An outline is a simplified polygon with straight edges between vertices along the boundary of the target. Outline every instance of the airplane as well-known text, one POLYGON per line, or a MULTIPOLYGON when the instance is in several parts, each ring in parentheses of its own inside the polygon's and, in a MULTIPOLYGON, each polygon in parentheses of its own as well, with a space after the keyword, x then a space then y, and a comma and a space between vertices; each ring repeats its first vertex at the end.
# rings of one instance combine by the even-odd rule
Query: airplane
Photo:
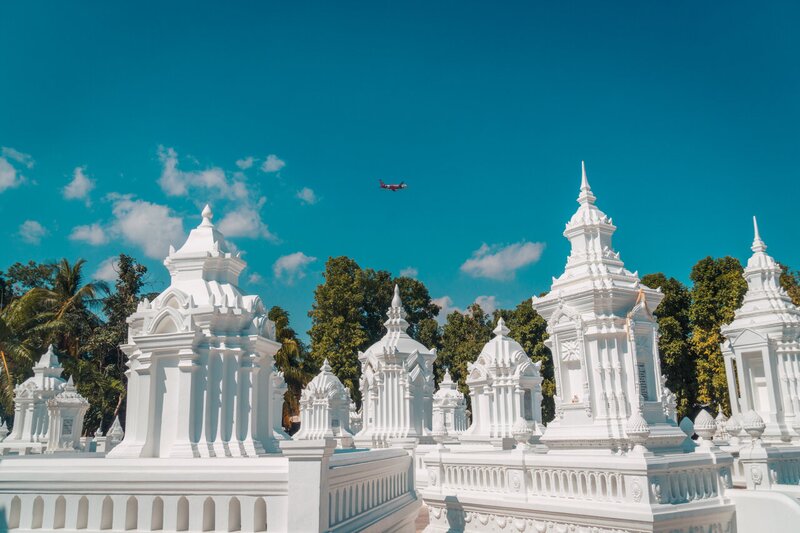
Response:
POLYGON ((407 188, 407 184, 405 182, 401 182, 398 184, 387 184, 380 180, 379 179, 380 184, 380 188, 388 190, 395 192, 399 190, 407 188))

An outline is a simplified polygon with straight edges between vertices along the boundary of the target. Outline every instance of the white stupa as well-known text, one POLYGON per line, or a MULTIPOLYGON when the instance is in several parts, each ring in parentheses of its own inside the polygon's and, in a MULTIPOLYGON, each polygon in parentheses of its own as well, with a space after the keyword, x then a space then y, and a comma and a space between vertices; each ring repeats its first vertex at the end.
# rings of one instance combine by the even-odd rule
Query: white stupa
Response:
MULTIPOLYGON (((51 344, 33 368, 34 375, 15 387, 15 395, 14 399, 15 411, 14 424, 11 432, 0 446, 1 453, 44 453, 50 439, 52 409, 47 404, 66 389, 67 381, 61 377, 63 369, 51 344)), ((67 416, 82 426, 83 414, 81 414, 80 421, 73 419, 77 412, 67 416)))
POLYGON ((385 326, 387 331, 383 338, 358 355, 362 373, 360 384, 362 396, 362 429, 356 436, 356 445, 361 446, 387 446, 391 439, 412 439, 429 441, 432 424, 433 365, 437 355, 435 349, 430 350, 407 334, 408 325, 399 292, 399 287, 395 286, 393 298, 385 326))
POLYGON ((754 216, 754 239, 752 247, 753 254, 748 261, 744 273, 748 288, 741 307, 736 311, 734 321, 721 329, 725 341, 721 346, 725 362, 731 406, 734 416, 743 415, 751 410, 755 410, 767 425, 762 438, 766 441, 787 441, 800 438, 800 351, 800 311, 780 284, 781 267, 766 251, 767 247, 760 236, 757 223, 754 216))
POLYGON ((549 293, 541 298, 533 297, 533 307, 547 320, 549 337, 546 343, 553 355, 557 393, 555 397, 556 418, 550 423, 542 440, 552 449, 567 448, 603 447, 611 450, 627 445, 626 423, 640 409, 650 427, 649 446, 653 448, 677 448, 686 436, 665 414, 657 341, 657 322, 652 312, 663 298, 662 294, 641 284, 637 273, 628 271, 612 246, 612 236, 616 229, 611 220, 597 207, 583 167, 578 209, 567 224, 563 235, 571 242, 571 251, 563 274, 554 279, 549 293))
POLYGON ((533 363, 520 344, 508 336, 510 331, 501 316, 494 331, 494 337, 485 345, 474 363, 468 365, 467 383, 472 401, 472 424, 461 437, 462 442, 491 444, 501 447, 508 447, 512 443, 514 426, 520 417, 525 420, 534 435, 541 435, 541 403, 542 399, 541 386, 540 363, 533 363))
POLYGON ((353 437, 350 427, 350 395, 348 390, 332 371, 326 358, 318 375, 313 378, 302 391, 300 402, 301 414, 301 428, 292 438, 297 440, 336 438, 338 448, 352 448, 353 437))
POLYGON ((452 380, 449 370, 446 370, 444 375, 439 385, 439 389, 433 394, 433 428, 439 427, 439 423, 447 434, 454 437, 464 432, 467 428, 466 401, 463 393, 458 390, 456 384, 452 380))
POLYGON ((78 393, 71 376, 60 393, 46 402, 48 411, 49 423, 47 453, 66 451, 77 451, 81 449, 80 439, 82 434, 84 417, 89 407, 89 403, 83 396, 78 393))
POLYGON ((171 275, 171 284, 153 302, 143 301, 129 320, 128 344, 121 346, 129 357, 126 434, 122 442, 109 453, 109 457, 164 457, 253 456, 277 450, 276 437, 285 438, 280 427, 280 409, 273 409, 273 394, 283 379, 274 380, 273 357, 281 345, 274 340, 274 325, 267 319, 265 306, 258 296, 243 295, 238 286, 238 277, 246 265, 239 254, 232 251, 221 234, 212 223, 212 210, 207 205, 202 213, 203 220, 179 250, 172 249, 164 262, 171 275))

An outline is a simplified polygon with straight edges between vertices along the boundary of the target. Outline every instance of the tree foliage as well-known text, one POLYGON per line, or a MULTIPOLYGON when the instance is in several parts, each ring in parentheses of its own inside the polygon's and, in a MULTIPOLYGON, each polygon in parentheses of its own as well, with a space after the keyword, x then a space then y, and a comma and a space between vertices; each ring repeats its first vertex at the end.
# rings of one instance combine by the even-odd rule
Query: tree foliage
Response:
POLYGON ((458 388, 465 394, 470 393, 465 381, 468 375, 467 366, 476 360, 483 347, 491 338, 492 325, 489 317, 476 302, 467 308, 465 313, 455 311, 448 314, 446 322, 442 328, 441 347, 434 369, 437 383, 442 379, 445 369, 449 369, 452 379, 458 384, 458 388))
POLYGON ((733 320, 735 310, 740 307, 747 287, 742 274, 743 268, 737 259, 728 256, 717 259, 707 257, 701 260, 693 267, 690 277, 693 283, 689 313, 692 328, 690 342, 696 356, 697 401, 712 406, 712 413, 720 404, 726 412, 730 412, 730 408, 724 364, 720 346, 723 339, 720 330, 721 326, 733 320))
POLYGON ((385 333, 384 325, 387 310, 391 304, 394 284, 398 285, 409 324, 409 335, 418 340, 424 339, 428 342, 436 341, 438 333, 431 322, 440 310, 433 302, 425 285, 417 280, 406 277, 394 277, 387 271, 361 268, 354 260, 347 257, 328 258, 324 274, 324 282, 316 288, 314 302, 309 315, 313 321, 310 332, 312 356, 318 366, 327 357, 333 371, 350 390, 355 400, 360 401, 358 386, 360 367, 357 354, 379 340, 385 333))
POLYGON ((299 415, 299 402, 302 389, 318 372, 319 368, 311 358, 306 346, 298 337, 294 329, 289 326, 289 312, 278 306, 273 306, 268 313, 268 318, 275 323, 276 340, 282 344, 275 357, 275 366, 283 373, 288 389, 284 396, 283 419, 283 426, 288 429, 292 426, 291 417, 299 415))
POLYGON ((644 285, 655 289, 660 288, 665 297, 653 312, 658 322, 660 335, 658 346, 660 354, 661 369, 667 380, 667 385, 677 398, 677 409, 679 417, 686 416, 695 403, 697 394, 695 377, 696 359, 690 340, 691 328, 689 313, 691 302, 691 295, 688 287, 674 278, 668 278, 662 273, 644 275, 641 280, 644 285))

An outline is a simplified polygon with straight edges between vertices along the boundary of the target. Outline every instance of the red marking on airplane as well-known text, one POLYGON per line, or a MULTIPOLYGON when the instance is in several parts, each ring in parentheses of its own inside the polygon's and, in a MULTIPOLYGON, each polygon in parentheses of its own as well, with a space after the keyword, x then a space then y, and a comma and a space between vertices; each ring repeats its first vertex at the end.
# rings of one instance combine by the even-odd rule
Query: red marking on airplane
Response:
POLYGON ((393 192, 407 188, 407 184, 405 182, 401 182, 398 184, 387 184, 380 180, 379 179, 381 189, 389 190, 393 192))

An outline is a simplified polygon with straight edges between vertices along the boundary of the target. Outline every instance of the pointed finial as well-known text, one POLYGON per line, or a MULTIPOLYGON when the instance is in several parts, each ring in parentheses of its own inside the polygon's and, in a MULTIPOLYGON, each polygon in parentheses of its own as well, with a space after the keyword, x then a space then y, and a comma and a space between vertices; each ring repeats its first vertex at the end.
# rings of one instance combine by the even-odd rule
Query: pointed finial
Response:
POLYGON ((212 225, 211 220, 213 217, 213 213, 209 205, 207 203, 203 209, 201 214, 203 218, 201 225, 205 226, 212 225))
POLYGON ((327 358, 326 357, 321 368, 322 371, 325 372, 331 372, 331 367, 327 358))
POLYGON ((449 368, 447 368, 441 382, 441 384, 447 384, 452 383, 452 379, 451 376, 449 372, 449 368))
POLYGON ((394 307, 402 307, 402 302, 400 297, 399 286, 398 284, 395 284, 393 297, 391 306, 394 307))
POLYGON ((753 215, 754 235, 754 240, 751 249, 754 253, 765 252, 767 248, 766 244, 762 240, 760 236, 759 230, 756 217, 753 215))
POLYGON ((511 331, 506 326, 504 319, 501 316, 498 320, 496 328, 493 331, 494 334, 498 336, 505 336, 511 331))
POLYGON ((593 194, 589 185, 586 171, 585 162, 583 161, 581 162, 582 172, 582 176, 581 183, 580 192, 579 196, 577 200, 579 204, 584 205, 589 205, 594 204, 596 198, 593 194))
POLYGON ((74 383, 73 378, 71 375, 68 379, 67 384, 68 387, 74 387, 74 383))

